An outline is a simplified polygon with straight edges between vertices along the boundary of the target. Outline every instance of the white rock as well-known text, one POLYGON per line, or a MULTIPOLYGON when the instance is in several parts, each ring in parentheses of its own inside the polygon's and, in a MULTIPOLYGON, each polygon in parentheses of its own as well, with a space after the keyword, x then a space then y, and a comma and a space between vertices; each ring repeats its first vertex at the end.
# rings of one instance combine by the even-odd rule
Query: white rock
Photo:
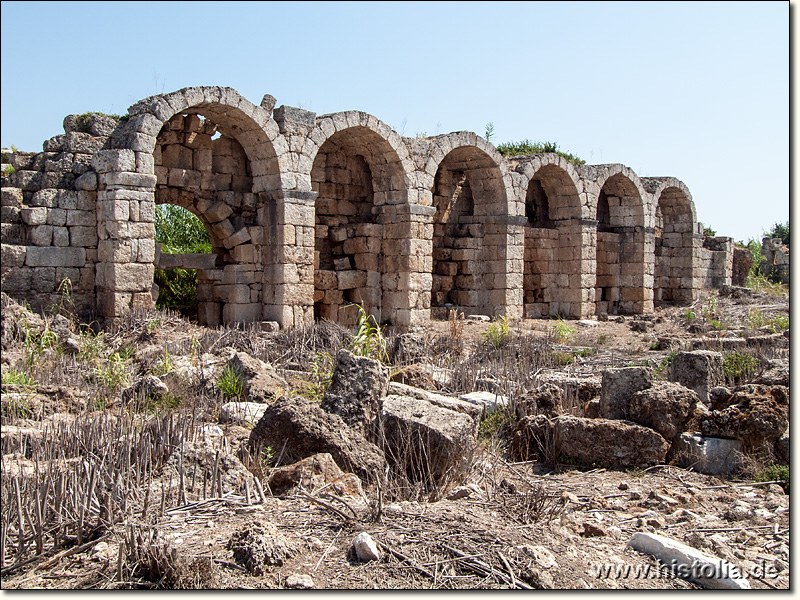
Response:
POLYGON ((639 532, 635 534, 628 543, 633 549, 656 557, 662 564, 673 568, 677 576, 694 582, 706 588, 713 589, 750 589, 750 584, 741 574, 739 567, 728 562, 711 556, 696 549, 666 537, 648 533, 639 532))
POLYGON ((380 553, 375 542, 369 534, 365 532, 361 532, 355 539, 353 543, 358 558, 363 561, 376 560, 380 559, 380 553))
POLYGON ((311 576, 304 574, 291 574, 286 580, 286 586, 290 588, 301 589, 314 589, 314 582, 311 576))
POLYGON ((261 418, 268 408, 267 404, 251 402, 229 402, 222 405, 219 415, 220 422, 240 422, 249 423, 254 425, 259 422, 261 418))
POLYGON ((483 315, 473 314, 475 315, 470 315, 466 317, 467 320, 483 322, 490 322, 491 320, 489 316, 483 315))
POLYGON ((532 557, 538 566, 545 569, 548 569, 559 566, 553 555, 549 550, 542 546, 523 545, 518 547, 532 557))
POLYGON ((579 326, 586 327, 590 327, 590 328, 599 326, 599 323, 597 321, 589 320, 580 320, 576 322, 579 326))
POLYGON ((487 412, 491 412, 495 410, 499 407, 506 407, 508 403, 507 397, 490 392, 482 391, 477 391, 459 396, 459 400, 465 401, 475 405, 484 406, 487 412))

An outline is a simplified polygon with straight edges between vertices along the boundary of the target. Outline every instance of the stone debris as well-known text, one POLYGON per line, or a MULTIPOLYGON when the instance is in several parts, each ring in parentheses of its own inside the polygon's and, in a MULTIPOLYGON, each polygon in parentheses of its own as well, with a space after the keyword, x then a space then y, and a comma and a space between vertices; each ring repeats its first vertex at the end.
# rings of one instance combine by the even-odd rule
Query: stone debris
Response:
POLYGON ((252 452, 259 452, 267 446, 284 455, 283 460, 288 464, 318 453, 329 453, 342 470, 354 473, 366 481, 372 481, 377 473, 383 472, 385 460, 382 452, 357 431, 347 426, 339 416, 326 412, 315 402, 299 397, 281 397, 269 406, 250 434, 249 443, 252 452))
POLYGON ((305 574, 293 574, 286 578, 286 587, 294 589, 313 589, 315 586, 313 578, 309 575, 305 574))
POLYGON ((492 392, 479 391, 469 393, 460 395, 458 399, 475 405, 484 407, 487 412, 493 412, 499 408, 503 408, 508 405, 508 401, 506 397, 492 392))
POLYGON ((360 532, 353 541, 353 547, 359 560, 364 561, 378 560, 381 558, 381 554, 373 538, 367 532, 360 532))
POLYGON ((226 547, 231 550, 237 563, 242 565, 252 574, 258 576, 263 575, 269 566, 281 566, 298 551, 298 542, 288 540, 272 522, 256 520, 235 532, 229 540, 226 547))
POLYGON ((397 465, 414 481, 444 482, 447 478, 462 471, 466 462, 471 456, 475 446, 474 421, 468 415, 452 411, 412 397, 391 395, 383 399, 379 423, 379 435, 385 455, 391 464, 397 465))
POLYGON ((697 583, 708 589, 750 589, 750 585, 746 578, 742 575, 738 566, 699 551, 691 547, 671 539, 657 535, 643 532, 639 532, 634 534, 629 543, 634 550, 651 555, 657 558, 661 564, 673 568, 677 576, 697 583))
POLYGON ((709 404, 709 390, 723 382, 723 357, 721 353, 704 350, 698 350, 689 352, 679 352, 672 361, 669 368, 670 380, 679 383, 684 386, 695 391, 702 402, 709 404))
POLYGON ((323 398, 321 406, 326 411, 340 416, 347 424, 363 434, 367 434, 367 427, 374 421, 380 409, 380 399, 386 395, 389 381, 387 370, 379 361, 363 356, 358 356, 345 349, 341 349, 337 354, 335 367, 330 384, 323 398))
POLYGON ((252 402, 227 402, 220 407, 219 416, 220 423, 227 423, 229 422, 256 425, 268 408, 268 404, 252 402))

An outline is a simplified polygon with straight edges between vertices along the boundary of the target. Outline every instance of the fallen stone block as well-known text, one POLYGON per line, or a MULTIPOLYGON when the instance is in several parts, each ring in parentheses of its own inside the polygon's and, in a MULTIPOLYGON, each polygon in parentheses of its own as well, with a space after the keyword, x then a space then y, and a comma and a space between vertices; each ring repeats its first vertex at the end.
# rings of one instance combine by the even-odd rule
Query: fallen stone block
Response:
POLYGON ((707 589, 751 589, 748 581, 742 574, 738 566, 705 553, 669 538, 649 533, 637 532, 627 544, 635 550, 653 556, 663 565, 667 566, 679 577, 696 583, 707 589))
POLYGON ((229 422, 255 424, 259 421, 268 407, 268 405, 263 403, 249 402, 229 402, 224 404, 220 407, 219 418, 219 422, 224 423, 229 422))
POLYGON ((627 368, 609 369, 602 373, 602 385, 600 397, 600 415, 606 419, 628 419, 628 405, 634 393, 652 387, 652 376, 651 371, 643 367, 625 367, 627 368))
POLYGON ((528 460, 537 456, 546 461, 573 460, 588 466, 594 464, 610 468, 643 468, 663 463, 670 445, 662 436, 652 429, 626 421, 597 418, 586 418, 564 415, 549 419, 540 414, 520 419, 513 433, 510 448, 513 456, 519 460, 528 460))
POLYGON ((683 431, 684 427, 693 415, 699 399, 694 391, 676 383, 666 382, 657 382, 653 387, 637 392, 632 396, 628 409, 629 420, 654 429, 666 439, 670 440, 683 431))
POLYGON ((437 406, 426 401, 407 396, 389 395, 383 401, 378 422, 378 436, 387 460, 411 480, 439 486, 458 476, 467 466, 475 445, 474 421, 470 416, 437 406))
POLYGON ((340 416, 326 412, 316 402, 298 397, 291 398, 281 397, 270 405, 251 433, 249 440, 251 454, 260 452, 267 446, 273 448, 274 452, 283 454, 283 464, 290 464, 311 455, 328 452, 343 471, 354 473, 366 481, 373 481, 376 473, 382 473, 385 463, 382 451, 345 423, 340 416))
POLYGON ((363 356, 358 356, 345 349, 341 349, 337 354, 337 361, 330 385, 324 396, 321 406, 326 411, 338 415, 350 426, 366 435, 368 426, 375 419, 380 409, 380 399, 387 394, 388 382, 388 371, 379 361, 363 356))
POLYGON ((704 350, 697 350, 689 352, 679 352, 674 358, 669 368, 670 380, 681 384, 695 391, 701 401, 707 404, 709 402, 708 391, 723 382, 723 358, 721 353, 704 350))
POLYGON ((711 475, 729 475, 736 472, 742 465, 742 442, 739 440, 709 437, 705 437, 700 434, 684 433, 674 442, 670 452, 678 466, 690 468, 698 472, 711 475))
POLYGON ((481 391, 478 391, 460 395, 459 400, 473 404, 482 407, 488 412, 492 412, 502 407, 504 408, 508 405, 508 401, 506 397, 493 392, 481 391))
POLYGON ((408 396, 429 402, 433 405, 460 413, 466 414, 472 418, 475 424, 475 435, 477 435, 478 430, 483 414, 483 407, 479 405, 441 394, 425 390, 398 382, 389 382, 388 394, 403 396, 408 396))

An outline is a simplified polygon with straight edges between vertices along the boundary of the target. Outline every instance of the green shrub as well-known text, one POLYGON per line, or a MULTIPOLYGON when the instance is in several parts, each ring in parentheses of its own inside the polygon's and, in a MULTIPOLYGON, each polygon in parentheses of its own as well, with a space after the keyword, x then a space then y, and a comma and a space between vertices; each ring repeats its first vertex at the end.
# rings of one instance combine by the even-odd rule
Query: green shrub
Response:
POLYGON ((226 366, 217 381, 217 387, 226 399, 241 398, 244 393, 244 385, 240 374, 230 366, 226 366))
POLYGON ((574 155, 559 150, 558 144, 554 142, 533 142, 526 139, 520 142, 509 142, 501 144, 496 147, 499 153, 504 156, 509 157, 523 155, 549 153, 555 153, 571 162, 575 164, 585 164, 585 161, 574 155))
POLYGON ((735 350, 730 352, 725 353, 723 360, 723 370, 726 376, 733 382, 739 382, 753 375, 756 371, 759 365, 759 361, 753 356, 745 352, 735 350))
POLYGON ((554 336, 559 343, 565 343, 572 337, 577 330, 566 322, 563 318, 559 317, 557 322, 553 329, 554 336))
POLYGON ((510 334, 507 317, 503 316, 500 316, 495 318, 488 328, 482 333, 482 335, 485 341, 492 344, 497 348, 502 347, 506 342, 510 334))
POLYGON ((763 471, 755 476, 754 480, 757 482, 780 481, 785 493, 789 495, 789 485, 790 469, 788 465, 779 465, 773 463, 763 471))
MULTIPOLYGON (((155 242, 162 244, 161 251, 168 254, 211 253, 212 246, 208 232, 198 218, 189 211, 179 206, 164 204, 156 206, 155 223, 155 242)), ((159 287, 159 294, 156 304, 157 308, 164 310, 171 309, 188 316, 196 314, 198 304, 197 289, 197 271, 176 268, 167 270, 157 269, 154 275, 154 281, 159 287)))
POLYGON ((370 357, 386 363, 388 362, 388 357, 386 349, 386 342, 379 326, 372 315, 367 315, 363 307, 359 306, 358 318, 355 333, 350 342, 349 348, 355 355, 370 357))
POLYGON ((769 231, 765 233, 764 237, 776 238, 780 238, 783 244, 788 248, 789 247, 790 237, 789 222, 788 220, 784 223, 776 223, 769 231))
POLYGON ((486 413, 480 424, 479 431, 479 439, 487 441, 502 435, 503 430, 515 422, 516 416, 512 411, 505 407, 498 407, 496 410, 486 413))
POLYGON ((568 366, 574 363, 575 359, 572 353, 568 352, 555 351, 551 353, 554 364, 558 366, 568 366))
POLYGON ((2 381, 2 384, 7 384, 31 387, 36 385, 34 378, 28 373, 11 369, 11 370, 3 372, 1 377, 2 381))

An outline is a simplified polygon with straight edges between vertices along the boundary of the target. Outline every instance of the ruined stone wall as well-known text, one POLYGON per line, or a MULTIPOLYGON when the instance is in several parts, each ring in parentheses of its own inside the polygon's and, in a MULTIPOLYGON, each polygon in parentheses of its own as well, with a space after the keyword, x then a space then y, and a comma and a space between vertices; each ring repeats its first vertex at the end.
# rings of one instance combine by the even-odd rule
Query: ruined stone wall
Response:
POLYGON ((772 238, 766 237, 762 239, 762 251, 763 259, 759 267, 760 272, 766 276, 777 280, 785 284, 789 284, 790 279, 789 254, 789 248, 783 244, 781 238, 772 238))
POLYGON ((729 238, 703 238, 689 190, 675 178, 640 178, 625 165, 575 165, 552 153, 505 160, 490 143, 468 131, 427 138, 404 139, 372 115, 356 111, 322 115, 287 106, 278 107, 268 94, 257 107, 229 88, 202 87, 151 97, 133 105, 122 122, 99 115, 65 118, 65 133, 45 142, 42 153, 3 152, 2 207, 2 289, 40 309, 59 302, 69 281, 71 300, 82 313, 111 319, 136 306, 152 306, 158 291, 152 283, 155 268, 198 268, 201 324, 275 320, 285 327, 302 326, 320 317, 352 324, 359 304, 379 320, 406 327, 457 309, 469 314, 583 317, 605 313, 648 314, 657 304, 691 302, 702 288, 730 283, 733 247, 729 238), (209 232, 213 247, 211 255, 165 255, 154 244, 155 207, 159 202, 182 206, 197 216, 209 232))

